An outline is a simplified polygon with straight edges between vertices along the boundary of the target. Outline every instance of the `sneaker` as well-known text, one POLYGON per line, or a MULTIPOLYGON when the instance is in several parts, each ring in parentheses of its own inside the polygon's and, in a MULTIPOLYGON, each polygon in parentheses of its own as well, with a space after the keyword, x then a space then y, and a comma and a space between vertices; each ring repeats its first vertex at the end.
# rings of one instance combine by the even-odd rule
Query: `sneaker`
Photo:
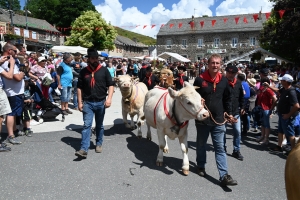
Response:
POLYGON ((80 151, 75 152, 75 155, 79 157, 80 158, 86 159, 87 157, 87 152, 83 150, 78 150, 80 151))
POLYGON ((7 137, 8 142, 10 142, 12 144, 21 144, 23 143, 19 141, 15 138, 16 137, 11 136, 7 137))
POLYGON ((220 183, 221 186, 234 186, 238 184, 236 180, 233 180, 231 176, 227 174, 225 175, 224 176, 220 183))
POLYGON ((283 152, 283 151, 282 147, 281 147, 277 145, 276 147, 270 148, 269 149, 270 151, 277 152, 283 152))
POLYGON ((96 146, 95 151, 97 153, 101 153, 102 151, 102 146, 96 146))
POLYGON ((41 124, 39 122, 35 120, 31 120, 30 122, 30 126, 35 126, 41 124))
POLYGON ((73 114, 73 112, 72 112, 68 109, 65 111, 69 114, 73 114))
POLYGON ((23 131, 16 129, 17 130, 13 131, 15 136, 24 136, 25 134, 23 131))
POLYGON ((291 146, 289 145, 283 145, 282 148, 283 151, 290 152, 291 150, 291 146))
POLYGON ((27 137, 32 137, 32 135, 33 131, 29 130, 27 130, 26 129, 25 134, 27 137))
POLYGON ((198 168, 198 175, 202 177, 205 177, 206 175, 206 173, 205 168, 198 168))
POLYGON ((6 152, 11 151, 11 148, 4 145, 0 145, 0 152, 6 152))
POLYGON ((254 132, 258 132, 258 128, 256 128, 255 127, 254 132))
POLYGON ((62 112, 64 115, 68 115, 68 112, 66 110, 62 110, 62 112))
POLYGON ((240 151, 234 151, 232 154, 233 157, 239 160, 243 161, 243 157, 244 158, 241 154, 240 151))

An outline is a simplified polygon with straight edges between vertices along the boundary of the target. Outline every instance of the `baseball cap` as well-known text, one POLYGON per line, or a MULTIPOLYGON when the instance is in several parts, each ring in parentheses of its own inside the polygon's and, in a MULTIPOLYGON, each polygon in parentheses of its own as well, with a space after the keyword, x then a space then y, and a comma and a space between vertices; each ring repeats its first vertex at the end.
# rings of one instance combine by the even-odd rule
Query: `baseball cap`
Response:
POLYGON ((269 72, 269 70, 265 68, 264 68, 260 70, 260 73, 267 76, 269 72))
POLYGON ((38 62, 40 62, 44 60, 46 61, 46 58, 43 56, 42 56, 38 58, 38 62))
POLYGON ((286 74, 282 77, 277 78, 281 81, 282 80, 283 80, 287 82, 293 82, 294 81, 292 76, 288 74, 286 74))
POLYGON ((237 67, 232 65, 228 65, 225 70, 228 72, 237 73, 238 72, 238 68, 237 67))

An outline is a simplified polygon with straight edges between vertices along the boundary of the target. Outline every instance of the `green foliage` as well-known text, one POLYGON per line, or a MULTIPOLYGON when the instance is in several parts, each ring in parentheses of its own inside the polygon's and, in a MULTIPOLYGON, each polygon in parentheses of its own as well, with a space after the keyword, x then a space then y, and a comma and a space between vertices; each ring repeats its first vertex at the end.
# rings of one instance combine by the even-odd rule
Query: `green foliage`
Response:
POLYGON ((290 0, 270 0, 275 3, 274 8, 271 13, 271 15, 268 21, 264 23, 263 29, 260 34, 260 42, 262 47, 267 50, 291 61, 296 62, 300 62, 300 36, 299 38, 300 32, 300 1, 290 0), (282 20, 280 17, 278 11, 280 10, 285 10, 282 20))
MULTIPOLYGON (((35 18, 47 20, 50 24, 54 24, 59 27, 70 27, 71 23, 85 11, 86 11, 90 10, 95 11, 95 7, 92 3, 91 0, 31 0, 27 2, 28 9, 32 14, 31 16, 35 18)), ((69 34, 67 33, 63 32, 65 33, 63 34, 69 34)))
POLYGON ((136 33, 126 30, 122 29, 118 27, 115 27, 116 31, 117 31, 118 35, 126 37, 132 40, 135 38, 137 39, 137 41, 147 45, 156 45, 156 40, 154 38, 147 36, 136 33))
POLYGON ((21 9, 20 2, 19 0, 0 0, 0 7, 5 9, 10 10, 19 11, 21 9))
POLYGON ((77 45, 88 48, 91 47, 95 48, 99 50, 109 49, 110 50, 114 49, 114 41, 117 35, 117 32, 113 26, 109 24, 102 18, 101 13, 94 11, 85 11, 82 15, 77 18, 72 24, 71 36, 67 40, 64 45, 75 46, 77 45))

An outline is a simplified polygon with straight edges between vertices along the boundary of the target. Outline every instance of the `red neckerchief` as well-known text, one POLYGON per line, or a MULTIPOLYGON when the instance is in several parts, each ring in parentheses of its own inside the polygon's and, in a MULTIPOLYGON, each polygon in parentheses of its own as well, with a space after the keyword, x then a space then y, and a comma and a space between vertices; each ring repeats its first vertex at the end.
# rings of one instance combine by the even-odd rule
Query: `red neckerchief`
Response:
POLYGON ((145 69, 147 68, 147 65, 145 65, 140 68, 145 69))
POLYGON ((179 78, 180 77, 179 81, 180 79, 180 83, 183 87, 184 80, 183 82, 183 78, 184 74, 178 74, 179 78))
POLYGON ((235 84, 236 84, 237 80, 235 77, 233 81, 228 80, 229 85, 234 88, 235 84))
POLYGON ((150 75, 146 75, 146 78, 148 79, 148 83, 150 87, 152 82, 151 83, 152 72, 150 75))
POLYGON ((204 80, 208 82, 213 83, 213 90, 215 93, 216 89, 216 84, 217 84, 221 81, 222 75, 219 73, 217 73, 214 79, 212 79, 207 69, 205 72, 200 75, 200 77, 204 79, 204 80))
POLYGON ((92 88, 93 88, 95 84, 95 80, 94 75, 96 71, 100 70, 102 66, 99 64, 97 68, 93 70, 89 65, 87 68, 87 70, 92 73, 91 78, 90 84, 92 88))

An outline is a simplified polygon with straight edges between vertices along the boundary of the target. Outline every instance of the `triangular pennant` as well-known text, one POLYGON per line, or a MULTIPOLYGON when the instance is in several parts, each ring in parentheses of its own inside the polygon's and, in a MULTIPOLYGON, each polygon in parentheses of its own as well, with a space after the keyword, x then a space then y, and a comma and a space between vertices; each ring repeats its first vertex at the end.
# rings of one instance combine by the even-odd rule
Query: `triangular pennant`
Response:
POLYGON ((243 20, 244 23, 248 23, 247 18, 245 16, 243 20))
POLYGON ((204 21, 200 21, 201 28, 202 27, 204 26, 204 21))
POLYGON ((235 21, 237 25, 240 17, 235 17, 235 21))
POLYGON ((144 25, 143 28, 144 29, 148 26, 146 25, 144 25))
POLYGON ((179 23, 178 26, 179 30, 182 26, 182 23, 179 23))
POLYGON ((161 24, 161 27, 159 28, 161 28, 166 24, 161 24))
POLYGON ((258 14, 253 14, 254 21, 256 22, 258 18, 258 14))
POLYGON ((157 25, 153 25, 152 24, 151 29, 156 26, 157 25))
POLYGON ((228 20, 228 18, 225 18, 223 20, 225 24, 228 20))
POLYGON ((141 25, 136 25, 136 28, 139 26, 141 25))
POLYGON ((266 13, 265 12, 266 19, 269 19, 270 15, 270 12, 266 13))
POLYGON ((285 12, 285 10, 279 10, 278 13, 279 11, 280 18, 282 18, 285 12))
POLYGON ((216 20, 212 20, 212 26, 214 26, 216 22, 216 20))
POLYGON ((169 28, 170 27, 171 29, 174 25, 175 24, 170 24, 169 28))

